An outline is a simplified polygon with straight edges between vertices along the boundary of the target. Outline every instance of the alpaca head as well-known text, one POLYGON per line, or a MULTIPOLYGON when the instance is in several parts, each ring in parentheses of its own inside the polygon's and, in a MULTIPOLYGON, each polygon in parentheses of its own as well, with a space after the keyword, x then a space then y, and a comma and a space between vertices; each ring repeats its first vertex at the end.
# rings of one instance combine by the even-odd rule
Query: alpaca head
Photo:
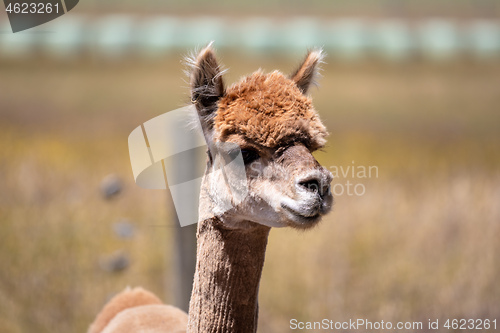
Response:
POLYGON ((331 209, 333 198, 330 191, 331 173, 319 164, 311 153, 324 146, 327 133, 312 105, 311 99, 306 95, 317 73, 317 66, 322 57, 321 51, 311 51, 295 72, 288 77, 277 71, 268 74, 258 71, 226 89, 222 77, 223 72, 210 45, 190 60, 191 69, 190 78, 192 100, 196 107, 203 132, 209 148, 206 171, 202 186, 200 200, 200 220, 216 215, 224 226, 230 228, 248 228, 257 224, 273 227, 289 226, 304 229, 312 227, 331 209), (221 173, 213 172, 216 167, 216 150, 222 145, 236 148, 241 154, 245 170, 243 182, 247 190, 243 199, 235 202, 234 191, 240 184, 227 185, 228 179, 221 173))

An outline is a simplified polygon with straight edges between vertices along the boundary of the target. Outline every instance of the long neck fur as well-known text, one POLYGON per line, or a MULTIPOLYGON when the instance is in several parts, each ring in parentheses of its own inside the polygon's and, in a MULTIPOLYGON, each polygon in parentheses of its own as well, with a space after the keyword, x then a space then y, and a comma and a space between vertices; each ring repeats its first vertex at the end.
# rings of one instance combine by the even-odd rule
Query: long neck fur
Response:
POLYGON ((199 223, 198 230, 197 261, 192 294, 190 303, 188 328, 187 332, 191 333, 200 332, 206 333, 223 332, 255 332, 257 328, 258 308, 258 293, 260 279, 265 257, 265 253, 269 231, 268 227, 256 225, 252 228, 243 230, 225 229, 217 218, 211 218, 199 223))

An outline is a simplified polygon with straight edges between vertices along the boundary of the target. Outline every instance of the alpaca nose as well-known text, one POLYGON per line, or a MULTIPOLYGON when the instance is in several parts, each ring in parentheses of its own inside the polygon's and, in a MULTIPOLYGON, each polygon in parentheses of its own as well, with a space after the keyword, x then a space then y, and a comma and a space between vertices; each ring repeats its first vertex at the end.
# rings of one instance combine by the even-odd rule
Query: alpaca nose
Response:
POLYGON ((301 187, 306 189, 307 191, 312 192, 318 192, 320 187, 319 186, 319 180, 317 179, 308 179, 310 180, 299 181, 298 184, 301 187))
POLYGON ((300 177, 296 180, 296 186, 298 190, 318 194, 322 198, 323 198, 330 193, 330 185, 332 178, 331 173, 325 170, 320 171, 311 173, 307 175, 300 177))

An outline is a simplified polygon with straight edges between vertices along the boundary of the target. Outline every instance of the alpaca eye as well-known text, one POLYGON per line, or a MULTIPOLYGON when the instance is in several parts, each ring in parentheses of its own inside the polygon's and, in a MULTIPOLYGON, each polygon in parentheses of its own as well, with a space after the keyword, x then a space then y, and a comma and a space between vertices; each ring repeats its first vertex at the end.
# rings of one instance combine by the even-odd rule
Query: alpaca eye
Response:
POLYGON ((250 149, 242 149, 241 151, 243 160, 245 164, 248 164, 256 160, 260 157, 258 153, 254 150, 250 149))

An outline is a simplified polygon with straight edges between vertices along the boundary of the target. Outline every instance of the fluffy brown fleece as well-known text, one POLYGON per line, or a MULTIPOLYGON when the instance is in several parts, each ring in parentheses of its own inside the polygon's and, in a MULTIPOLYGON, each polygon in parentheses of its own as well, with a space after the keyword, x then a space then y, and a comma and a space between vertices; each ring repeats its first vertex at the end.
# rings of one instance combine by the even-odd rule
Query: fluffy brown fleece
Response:
POLYGON ((117 315, 105 328, 101 333, 185 333, 188 319, 187 314, 181 310, 175 307, 163 304, 155 304, 151 305, 145 305, 124 310, 117 315))
POLYGON ((225 141, 230 134, 239 134, 251 141, 266 147, 272 148, 290 144, 294 142, 302 142, 310 149, 314 150, 322 147, 326 141, 327 132, 312 105, 311 99, 303 94, 294 81, 285 77, 282 73, 275 71, 268 74, 258 71, 245 78, 240 82, 228 88, 225 95, 221 98, 215 119, 215 140, 225 141))
POLYGON ((100 312, 89 328, 88 333, 128 333, 145 331, 153 333, 154 332, 185 332, 187 325, 188 317, 186 313, 174 307, 163 304, 159 298, 150 292, 139 287, 132 289, 128 288, 111 299, 100 312), (151 328, 156 328, 152 331, 151 328))

